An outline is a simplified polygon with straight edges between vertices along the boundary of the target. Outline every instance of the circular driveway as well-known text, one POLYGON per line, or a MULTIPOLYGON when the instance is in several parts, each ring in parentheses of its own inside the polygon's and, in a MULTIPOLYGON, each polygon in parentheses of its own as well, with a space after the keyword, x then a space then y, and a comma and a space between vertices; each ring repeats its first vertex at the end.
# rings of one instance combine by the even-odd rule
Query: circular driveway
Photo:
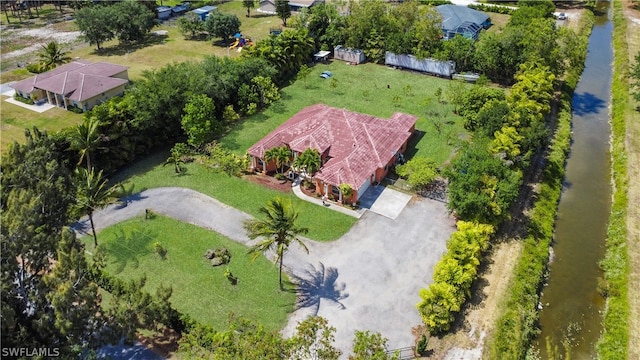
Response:
MULTIPOLYGON (((446 241, 455 229, 455 221, 448 213, 443 203, 420 198, 410 201, 397 218, 393 219, 367 211, 346 235, 333 242, 319 242, 305 239, 310 254, 294 245, 285 256, 284 261, 288 274, 299 284, 298 309, 292 313, 283 333, 286 337, 294 333, 297 323, 309 315, 318 315, 327 318, 331 326, 336 327, 335 346, 342 350, 345 358, 351 347, 356 330, 378 332, 388 339, 389 349, 412 346, 415 341, 410 329, 422 323, 415 306, 419 300, 419 290, 431 283, 433 268, 446 249, 446 241)), ((185 188, 157 188, 144 191, 129 198, 127 206, 112 205, 94 214, 94 220, 97 230, 145 213, 145 209, 215 231, 244 244, 251 244, 241 224, 252 216, 228 206, 206 195, 185 188)), ((76 228, 87 230, 87 219, 83 221, 76 228)))

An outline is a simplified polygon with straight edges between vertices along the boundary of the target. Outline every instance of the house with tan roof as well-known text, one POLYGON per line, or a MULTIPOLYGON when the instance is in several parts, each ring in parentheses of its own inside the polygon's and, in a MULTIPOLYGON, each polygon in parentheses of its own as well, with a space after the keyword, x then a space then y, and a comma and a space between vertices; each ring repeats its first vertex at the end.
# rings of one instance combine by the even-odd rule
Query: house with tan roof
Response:
POLYGON ((291 161, 308 148, 317 150, 321 156, 321 168, 315 175, 316 192, 320 194, 333 195, 338 201, 349 203, 357 201, 370 185, 381 182, 398 160, 402 159, 409 140, 415 129, 417 117, 402 113, 394 113, 389 120, 368 115, 331 107, 323 104, 317 104, 303 109, 251 147, 248 151, 250 157, 252 170, 265 173, 276 170, 275 161, 266 162, 264 158, 265 151, 275 147, 286 146, 291 150, 291 161), (347 199, 343 198, 339 185, 348 183, 354 191, 352 196, 347 199))
POLYGON ((53 105, 64 108, 75 107, 86 111, 114 96, 122 95, 128 82, 128 67, 104 62, 93 63, 85 60, 78 59, 48 71, 18 82, 12 85, 17 95, 26 98, 30 98, 37 103, 47 102, 53 105))

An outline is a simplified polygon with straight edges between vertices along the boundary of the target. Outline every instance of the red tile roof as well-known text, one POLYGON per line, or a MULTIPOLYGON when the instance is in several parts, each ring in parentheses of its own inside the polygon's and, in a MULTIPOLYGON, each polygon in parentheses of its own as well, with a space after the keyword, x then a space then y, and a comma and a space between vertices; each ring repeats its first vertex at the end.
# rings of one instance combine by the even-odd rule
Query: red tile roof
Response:
POLYGON ((102 62, 93 63, 83 60, 76 60, 49 71, 21 81, 12 85, 13 88, 30 94, 36 88, 63 95, 71 100, 84 101, 128 82, 128 80, 112 77, 126 70, 129 68, 124 66, 102 62))
POLYGON ((262 158, 266 150, 279 146, 286 145, 296 152, 301 152, 309 148, 316 149, 322 154, 326 152, 330 158, 316 175, 316 178, 333 185, 347 183, 357 190, 378 168, 382 168, 389 163, 396 153, 409 138, 418 118, 409 114, 396 113, 388 120, 368 115, 330 107, 323 104, 317 104, 303 109, 251 147, 248 151, 250 155, 262 158))

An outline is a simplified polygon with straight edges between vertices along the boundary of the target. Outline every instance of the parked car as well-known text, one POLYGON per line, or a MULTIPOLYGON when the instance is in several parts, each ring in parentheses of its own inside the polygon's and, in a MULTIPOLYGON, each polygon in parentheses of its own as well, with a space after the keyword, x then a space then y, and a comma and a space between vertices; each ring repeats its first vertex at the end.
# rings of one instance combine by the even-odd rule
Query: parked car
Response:
POLYGON ((564 13, 559 13, 559 15, 557 17, 558 20, 566 20, 567 18, 566 14, 564 13))

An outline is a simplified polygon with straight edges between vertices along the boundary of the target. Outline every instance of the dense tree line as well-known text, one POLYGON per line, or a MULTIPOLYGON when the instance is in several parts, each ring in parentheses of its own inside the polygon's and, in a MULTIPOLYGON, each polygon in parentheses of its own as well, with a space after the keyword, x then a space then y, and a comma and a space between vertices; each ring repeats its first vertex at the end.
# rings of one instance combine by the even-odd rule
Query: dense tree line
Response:
MULTIPOLYGON (((556 44, 562 32, 548 26, 547 18, 552 10, 544 1, 538 6, 532 6, 528 3, 516 10, 503 34, 513 31, 522 35, 528 26, 540 32, 540 40, 529 34, 520 38, 520 47, 520 56, 513 65, 518 69, 513 77, 515 83, 507 96, 502 90, 485 87, 480 84, 455 96, 453 100, 456 110, 464 119, 464 126, 473 133, 473 142, 463 146, 444 172, 448 180, 449 200, 448 206, 460 220, 459 225, 471 221, 482 226, 497 226, 509 218, 509 211, 517 197, 523 180, 523 172, 528 170, 532 157, 546 144, 549 131, 548 118, 555 89, 560 85, 556 81, 558 75, 564 75, 565 66, 582 66, 583 56, 579 51, 568 55, 566 48, 583 49, 585 41, 577 41, 558 49, 550 49, 545 42, 556 44)), ((475 270, 481 258, 480 254, 486 245, 473 244, 458 241, 465 232, 460 228, 450 239, 448 245, 449 252, 436 267, 433 285, 421 291, 422 301, 418 306, 424 321, 430 331, 437 333, 447 331, 466 298, 466 294, 476 276, 475 270), (450 259, 452 246, 470 255, 461 263, 459 258, 450 259)), ((529 331, 533 331, 531 322, 522 326, 529 331)), ((507 74, 501 72, 494 74, 499 78, 507 74)), ((534 289, 537 282, 525 285, 534 289)), ((485 46, 481 39, 476 46, 485 46)), ((492 60, 500 60, 499 56, 492 56, 492 60)))
POLYGON ((382 63, 386 51, 404 54, 412 54, 420 58, 430 57, 443 60, 453 60, 456 64, 457 71, 475 71, 484 74, 497 83, 512 84, 521 63, 531 61, 548 66, 556 77, 563 73, 564 69, 576 65, 580 60, 581 46, 571 30, 565 27, 557 28, 553 14, 555 7, 551 1, 520 1, 518 10, 513 10, 509 23, 501 32, 481 32, 477 41, 459 36, 447 41, 441 41, 441 16, 433 6, 422 5, 417 1, 405 1, 400 4, 394 4, 380 0, 366 0, 350 3, 348 16, 341 16, 333 3, 316 6, 300 14, 294 26, 308 29, 316 41, 317 47, 328 50, 340 45, 362 49, 370 61, 382 63))
MULTIPOLYGON (((169 324, 166 317, 170 289, 154 296, 142 294, 139 282, 118 293, 112 292, 114 301, 108 311, 101 308, 98 290, 100 283, 91 275, 105 264, 95 260, 91 266, 85 259, 85 246, 77 240, 75 232, 66 227, 73 218, 74 210, 91 205, 78 195, 83 189, 78 176, 73 173, 74 165, 70 162, 65 141, 61 141, 60 135, 53 136, 35 129, 26 133, 26 144, 11 144, 8 151, 2 158, 2 170, 0 203, 2 225, 0 232, 3 255, 1 261, 2 291, 2 347, 29 348, 57 348, 61 357, 70 358, 108 342, 118 341, 127 328, 150 327, 159 323, 169 324), (149 323, 139 324, 131 315, 128 304, 137 304, 141 298, 154 306, 144 306, 149 323)), ((94 203, 91 211, 100 205, 94 203)))
MULTIPOLYGON (((181 355, 188 359, 231 359, 244 360, 263 359, 267 360, 298 359, 310 359, 337 360, 343 352, 334 347, 335 329, 324 318, 317 316, 311 316, 299 323, 294 334, 286 340, 279 332, 268 332, 261 326, 241 317, 230 316, 228 329, 223 331, 216 331, 207 326, 199 324, 195 325, 180 340, 179 351, 181 355)), ((387 340, 378 333, 372 333, 368 331, 356 331, 354 335, 353 350, 349 356, 351 360, 395 360, 399 359, 399 354, 389 354, 386 349, 387 340)))

